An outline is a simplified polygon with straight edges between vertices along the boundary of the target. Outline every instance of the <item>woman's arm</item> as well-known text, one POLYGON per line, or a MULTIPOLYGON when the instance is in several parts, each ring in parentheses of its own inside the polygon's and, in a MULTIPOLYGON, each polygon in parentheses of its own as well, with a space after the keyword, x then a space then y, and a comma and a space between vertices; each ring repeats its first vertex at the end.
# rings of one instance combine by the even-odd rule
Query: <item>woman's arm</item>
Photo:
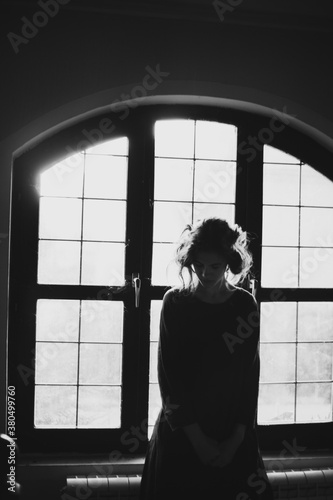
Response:
POLYGON ((220 450, 217 442, 210 438, 205 435, 202 430, 198 423, 194 423, 183 427, 184 432, 189 440, 196 454, 201 462, 205 465, 209 465, 219 458, 220 454, 220 450))

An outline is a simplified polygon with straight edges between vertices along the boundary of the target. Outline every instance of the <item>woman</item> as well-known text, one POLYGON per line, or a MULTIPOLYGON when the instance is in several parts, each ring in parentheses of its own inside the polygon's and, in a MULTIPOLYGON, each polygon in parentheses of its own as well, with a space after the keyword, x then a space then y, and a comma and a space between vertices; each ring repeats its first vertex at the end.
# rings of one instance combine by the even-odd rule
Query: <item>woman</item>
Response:
POLYGON ((272 495, 258 447, 255 429, 259 376, 258 337, 258 317, 256 301, 250 293, 232 283, 240 283, 247 275, 252 264, 246 233, 237 226, 231 228, 226 221, 216 218, 209 218, 187 227, 177 250, 177 260, 183 288, 169 290, 164 296, 161 314, 158 360, 158 375, 163 406, 156 423, 148 448, 141 485, 141 500, 211 499, 236 500, 271 499, 272 495))

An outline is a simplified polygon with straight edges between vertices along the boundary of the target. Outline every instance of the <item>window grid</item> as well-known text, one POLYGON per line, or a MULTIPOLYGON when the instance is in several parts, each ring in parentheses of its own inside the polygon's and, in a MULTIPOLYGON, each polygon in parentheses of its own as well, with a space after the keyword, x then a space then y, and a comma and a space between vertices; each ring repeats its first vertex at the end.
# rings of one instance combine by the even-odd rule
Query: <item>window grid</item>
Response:
MULTIPOLYGON (((119 227, 115 226, 115 233, 110 234, 110 230, 104 220, 111 213, 104 214, 100 209, 105 201, 126 203, 126 191, 128 156, 128 139, 123 137, 97 145, 43 171, 40 178, 39 242, 75 242, 79 243, 78 266, 78 279, 72 279, 66 272, 66 263, 67 255, 63 255, 65 278, 58 284, 56 276, 39 280, 40 284, 57 285, 72 285, 87 284, 87 270, 84 278, 83 272, 85 244, 113 244, 122 245, 123 255, 125 247, 125 218, 121 221, 123 225, 123 237, 119 239, 119 227), (93 219, 93 226, 99 226, 98 239, 85 234, 89 223, 88 204, 94 202, 99 210, 98 217, 93 219), (80 217, 73 218, 66 210, 71 207, 72 200, 81 200, 80 217), (87 172, 96 166, 103 179, 87 183, 87 172), (45 203, 59 208, 59 214, 49 212, 45 203), (119 173, 120 181, 116 176, 120 160, 125 171, 119 173), (107 188, 109 183, 112 194, 106 198, 107 188), (76 163, 76 170, 68 169, 68 165, 76 163), (67 217, 73 225, 66 227, 67 217), (113 169, 113 177, 110 177, 109 168, 113 169), (77 232, 79 238, 75 238, 77 232)), ((63 413, 63 421, 57 422, 53 419, 53 428, 120 428, 121 379, 115 380, 121 376, 122 354, 122 339, 118 339, 121 349, 116 348, 116 354, 106 346, 118 345, 105 338, 82 338, 83 317, 87 320, 87 314, 95 314, 98 307, 103 308, 101 304, 90 300, 82 301, 74 299, 72 303, 78 303, 78 311, 75 323, 78 337, 69 343, 68 339, 59 338, 37 339, 36 373, 40 375, 35 384, 35 428, 49 427, 47 422, 53 418, 50 408, 49 396, 42 387, 49 387, 50 391, 58 390, 65 396, 65 391, 75 389, 76 397, 68 402, 67 415, 59 402, 58 414, 63 413), (76 346, 76 355, 69 358, 76 375, 76 380, 65 379, 60 385, 50 382, 43 372, 43 358, 41 349, 48 343, 54 349, 61 349, 68 356, 69 345, 76 346), (96 356, 104 348, 117 357, 114 371, 119 363, 118 375, 113 374, 112 368, 108 370, 109 359, 95 360, 97 372, 101 374, 91 383, 87 383, 87 370, 89 370, 89 354, 96 356), (96 391, 91 396, 102 410, 87 408, 87 397, 94 386, 96 391)), ((109 272, 108 280, 97 282, 102 285, 123 284, 124 269, 118 267, 109 272)), ((121 312, 118 316, 116 328, 122 328, 123 316, 123 302, 111 303, 107 307, 122 307, 121 312)), ((38 253, 38 277, 42 268, 48 266, 43 262, 44 254, 38 253)), ((52 366, 56 380, 62 379, 60 373, 64 368, 59 362, 59 367, 52 366)), ((101 268, 98 274, 101 276, 106 263, 96 262, 101 268)), ((119 215, 118 210, 114 217, 115 221, 119 215)), ((91 280, 96 284, 96 276, 91 280)), ((50 299, 55 305, 58 301, 50 299)), ((38 304, 36 314, 38 323, 38 304)), ((94 269, 88 270, 93 275, 94 269)), ((46 330, 40 334, 47 335, 46 330)), ((106 312, 100 309, 101 314, 106 312)), ((100 321, 96 316, 95 321, 100 321)))

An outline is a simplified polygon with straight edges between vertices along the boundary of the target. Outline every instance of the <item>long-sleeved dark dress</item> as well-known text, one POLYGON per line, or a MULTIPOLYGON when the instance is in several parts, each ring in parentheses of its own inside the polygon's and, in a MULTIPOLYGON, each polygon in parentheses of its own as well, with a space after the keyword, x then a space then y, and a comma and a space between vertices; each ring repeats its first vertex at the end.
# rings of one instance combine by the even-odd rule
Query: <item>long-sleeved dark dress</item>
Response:
POLYGON ((271 492, 258 447, 255 429, 259 378, 258 331, 258 315, 256 302, 250 293, 237 287, 225 302, 216 304, 206 303, 191 295, 186 295, 174 289, 168 291, 164 297, 161 315, 158 357, 158 375, 163 407, 156 422, 148 448, 141 485, 141 500, 187 499, 193 498, 235 500, 272 499, 271 492), (197 422, 206 435, 220 442, 227 438, 236 423, 246 424, 245 439, 230 464, 222 469, 202 464, 181 427, 197 422))

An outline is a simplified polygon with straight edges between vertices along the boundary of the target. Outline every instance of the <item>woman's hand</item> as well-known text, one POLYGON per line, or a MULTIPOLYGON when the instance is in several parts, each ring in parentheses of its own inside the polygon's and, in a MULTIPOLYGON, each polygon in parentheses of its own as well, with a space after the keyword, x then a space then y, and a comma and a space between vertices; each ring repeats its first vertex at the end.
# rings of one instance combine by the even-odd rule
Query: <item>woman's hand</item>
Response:
POLYGON ((197 456, 201 462, 205 465, 209 465, 216 459, 217 459, 220 453, 218 445, 218 442, 210 438, 205 434, 197 423, 193 423, 183 428, 197 456))
POLYGON ((226 466, 231 463, 238 449, 242 443, 244 438, 245 430, 245 426, 241 424, 237 424, 235 427, 233 432, 230 437, 223 441, 219 445, 219 456, 210 464, 214 467, 222 468, 226 466))
POLYGON ((205 436, 197 442, 194 446, 195 451, 200 461, 205 465, 214 465, 215 461, 219 459, 220 455, 220 450, 217 441, 214 440, 206 436, 205 436))

